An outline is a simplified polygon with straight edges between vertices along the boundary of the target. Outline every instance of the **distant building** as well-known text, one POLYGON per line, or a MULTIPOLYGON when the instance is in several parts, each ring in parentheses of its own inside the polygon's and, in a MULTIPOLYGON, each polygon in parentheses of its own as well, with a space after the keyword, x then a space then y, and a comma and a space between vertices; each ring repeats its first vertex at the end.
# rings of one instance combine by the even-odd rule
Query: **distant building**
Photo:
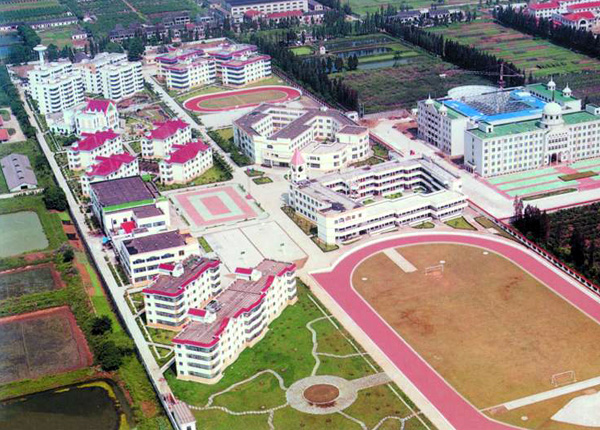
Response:
POLYGON ((171 184, 175 183, 184 184, 189 182, 201 175, 213 166, 213 159, 212 148, 208 145, 199 140, 195 140, 182 145, 173 145, 168 157, 160 161, 159 165, 160 179, 164 184, 171 184))
MULTIPOLYGON (((220 293, 215 294, 215 284, 207 281, 205 285, 197 289, 198 301, 187 312, 188 322, 183 329, 173 340, 175 346, 177 379, 213 384, 221 379, 226 368, 234 362, 243 350, 254 345, 260 341, 268 330, 268 325, 289 305, 297 300, 295 265, 271 260, 264 260, 255 268, 239 268, 235 270, 236 280, 220 293)), ((179 283, 176 278, 171 280, 170 289, 181 288, 187 282, 184 276, 179 283)), ((179 303, 178 296, 163 298, 168 303, 179 303)))
POLYGON ((117 179, 90 183, 89 192, 92 211, 97 218, 105 234, 109 237, 118 236, 131 233, 135 229, 141 229, 150 232, 156 232, 164 230, 170 225, 169 208, 168 200, 159 193, 153 183, 144 181, 140 176, 135 176, 117 179))
POLYGON ((162 123, 156 123, 156 128, 145 135, 141 142, 142 152, 142 157, 153 159, 159 158, 160 159, 167 157, 172 149, 173 145, 183 145, 192 139, 191 127, 184 121, 178 119, 176 120, 169 120, 162 123))
POLYGON ((159 67, 157 76, 164 78, 168 88, 174 90, 179 91, 188 90, 193 87, 211 84, 216 81, 216 63, 214 59, 206 55, 205 51, 201 49, 189 49, 185 50, 181 50, 157 56, 155 60, 159 67))
POLYGON ((89 196, 89 187, 91 183, 116 179, 139 175, 139 166, 138 159, 134 156, 127 153, 120 153, 111 155, 107 157, 101 156, 96 157, 93 165, 91 165, 81 177, 80 182, 82 189, 83 196, 89 196))
POLYGON ((114 245, 120 261, 124 269, 134 286, 147 285, 160 271, 159 266, 179 263, 192 256, 200 254, 200 250, 198 240, 189 234, 176 231, 165 231, 153 233, 142 231, 133 231, 131 235, 114 239, 114 245))
POLYGON ((325 171, 339 169, 369 157, 370 153, 368 128, 356 125, 350 118, 336 110, 324 108, 293 108, 277 105, 263 104, 251 112, 234 121, 234 143, 256 163, 274 166, 288 166, 295 150, 300 151, 310 169, 325 171))
POLYGON ((267 55, 259 55, 253 54, 249 56, 238 56, 231 60, 221 63, 221 77, 223 85, 238 87, 239 86, 244 86, 250 83, 267 78, 271 76, 271 57, 267 55))
POLYGON ((301 216, 316 224, 319 238, 325 245, 352 240, 366 234, 382 233, 404 225, 413 225, 435 219, 443 221, 460 216, 468 205, 466 197, 462 193, 462 180, 428 158, 394 160, 376 165, 352 169, 330 174, 311 180, 307 177, 306 162, 296 153, 291 166, 291 181, 289 197, 289 205, 301 216))
POLYGON ((37 188, 37 180, 34 172, 26 155, 15 153, 13 153, 1 159, 0 162, 3 174, 10 192, 14 192, 37 188))
POLYGON ((93 164, 96 157, 100 156, 107 157, 114 154, 122 152, 122 140, 120 135, 111 130, 85 135, 77 142, 73 143, 67 151, 68 166, 72 170, 77 170, 86 169, 93 164))
POLYGON ((308 0, 224 0, 225 9, 230 13, 236 22, 241 22, 246 11, 255 10, 264 13, 282 12, 298 10, 305 12, 309 11, 308 0))
POLYGON ((66 26, 75 25, 78 23, 78 18, 75 16, 66 16, 64 17, 54 18, 41 20, 23 21, 17 21, 8 23, 0 24, 0 31, 12 31, 17 30, 18 26, 22 25, 26 25, 30 26, 33 30, 41 30, 66 26))

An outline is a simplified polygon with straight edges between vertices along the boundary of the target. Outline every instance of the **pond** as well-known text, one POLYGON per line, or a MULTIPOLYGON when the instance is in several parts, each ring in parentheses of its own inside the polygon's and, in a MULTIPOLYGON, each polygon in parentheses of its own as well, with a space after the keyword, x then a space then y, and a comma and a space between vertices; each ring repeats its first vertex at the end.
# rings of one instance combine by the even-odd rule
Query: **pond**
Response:
POLYGON ((18 43, 19 39, 16 33, 8 33, 6 34, 0 34, 0 58, 6 57, 10 51, 11 46, 18 43))
POLYGON ((361 49, 350 50, 341 52, 333 53, 337 56, 346 59, 355 55, 360 58, 360 57, 376 55, 391 52, 392 50, 391 48, 383 46, 378 47, 374 47, 361 49))
POLYGON ((2 233, 0 236, 0 258, 16 255, 26 252, 45 249, 48 245, 48 241, 37 213, 32 211, 23 211, 21 212, 11 213, 0 215, 0 230, 2 233))
POLYGON ((408 64, 411 62, 411 59, 388 59, 390 60, 373 61, 371 62, 361 63, 357 66, 358 70, 370 70, 398 66, 408 64))
POLYGON ((91 382, 33 394, 0 403, 0 429, 21 430, 41 429, 48 430, 123 430, 133 426, 132 414, 123 393, 116 384, 108 380, 98 380, 91 382))

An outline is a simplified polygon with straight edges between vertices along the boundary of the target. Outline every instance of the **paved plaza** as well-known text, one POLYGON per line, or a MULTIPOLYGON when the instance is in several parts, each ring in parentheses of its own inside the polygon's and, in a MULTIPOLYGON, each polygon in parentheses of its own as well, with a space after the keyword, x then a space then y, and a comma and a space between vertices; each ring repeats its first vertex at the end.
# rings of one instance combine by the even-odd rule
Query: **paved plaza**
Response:
POLYGON ((181 210, 183 215, 191 225, 192 229, 199 229, 251 219, 257 217, 258 213, 253 203, 244 196, 239 188, 231 185, 191 191, 173 195, 173 199, 175 203, 181 210))

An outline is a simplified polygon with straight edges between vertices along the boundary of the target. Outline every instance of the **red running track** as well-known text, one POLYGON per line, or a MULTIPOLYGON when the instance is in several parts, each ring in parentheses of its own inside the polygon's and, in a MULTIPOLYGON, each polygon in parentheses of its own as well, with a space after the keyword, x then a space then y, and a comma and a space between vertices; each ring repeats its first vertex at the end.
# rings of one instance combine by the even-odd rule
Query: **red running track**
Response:
POLYGON ((364 259, 379 251, 392 247, 435 242, 454 243, 479 246, 502 255, 518 265, 542 282, 548 287, 584 312, 596 321, 600 323, 600 304, 552 270, 549 266, 539 260, 524 248, 517 248, 509 244, 498 242, 489 238, 469 236, 457 234, 421 234, 417 236, 406 236, 388 240, 370 245, 356 251, 341 259, 330 272, 312 273, 314 278, 394 364, 435 407, 453 427, 459 430, 503 430, 519 428, 492 420, 480 412, 457 392, 381 318, 353 288, 351 282, 352 272, 364 259))
POLYGON ((205 108, 200 106, 200 103, 210 100, 231 97, 231 96, 258 93, 271 90, 275 90, 280 91, 285 94, 283 97, 266 101, 264 102, 273 103, 281 103, 300 98, 302 95, 301 91, 291 87, 281 86, 264 86, 244 90, 228 91, 219 93, 203 95, 186 100, 184 104, 185 108, 196 112, 207 113, 213 113, 233 110, 258 106, 262 103, 251 103, 223 108, 205 108))

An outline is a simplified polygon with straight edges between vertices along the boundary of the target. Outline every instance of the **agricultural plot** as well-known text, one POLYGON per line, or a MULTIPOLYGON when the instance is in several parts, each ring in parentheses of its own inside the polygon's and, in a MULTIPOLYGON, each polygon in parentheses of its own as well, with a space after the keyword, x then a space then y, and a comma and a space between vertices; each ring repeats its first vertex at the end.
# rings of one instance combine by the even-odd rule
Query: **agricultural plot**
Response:
POLYGON ((49 291, 59 288, 61 284, 60 276, 49 263, 37 266, 17 269, 0 273, 0 300, 4 300, 8 298, 18 297, 27 294, 49 291))
POLYGON ((0 2, 0 23, 18 21, 28 21, 55 18, 63 15, 67 12, 67 8, 56 0, 43 0, 41 1, 17 3, 19 2, 0 2))
POLYGON ((400 64, 405 59, 415 57, 419 55, 413 48, 392 37, 384 35, 369 35, 330 40, 324 44, 328 53, 346 60, 350 57, 356 55, 359 60, 359 69, 363 68, 369 68, 388 67, 393 65, 389 60, 397 60, 400 64), (366 63, 372 63, 368 66, 360 66, 366 63))
POLYGON ((157 15, 156 17, 150 15, 181 11, 189 11, 192 16, 200 11, 200 9, 195 2, 188 0, 133 0, 129 2, 136 10, 145 15, 153 21, 160 21, 161 17, 157 15))
POLYGON ((96 0, 92 2, 83 2, 79 4, 84 13, 86 12, 97 17, 96 21, 84 24, 86 28, 90 30, 96 35, 106 35, 110 31, 118 24, 127 27, 133 23, 145 21, 145 17, 131 8, 121 0, 96 0))
POLYGON ((92 357, 83 334, 77 325, 74 316, 67 307, 61 307, 0 319, 0 384, 83 368, 92 364, 92 357))
POLYGON ((42 44, 46 45, 53 44, 61 48, 67 45, 72 45, 72 41, 71 36, 74 31, 78 29, 77 25, 61 27, 36 32, 42 40, 42 44))
POLYGON ((0 231, 3 233, 0 241, 0 257, 6 257, 20 254, 25 252, 44 249, 48 247, 49 243, 39 218, 35 212, 31 211, 18 212, 0 215, 0 231))
POLYGON ((502 26, 490 20, 480 20, 469 23, 456 23, 446 27, 433 28, 429 31, 442 34, 446 37, 454 39, 462 43, 475 46, 496 56, 511 62, 528 73, 532 72, 535 77, 542 77, 572 73, 600 71, 600 61, 572 51, 553 44, 543 39, 535 38, 507 27, 502 26))
MULTIPOLYGON (((408 5, 412 9, 428 8, 431 7, 431 1, 427 0, 351 0, 347 0, 342 3, 349 3, 353 12, 363 15, 367 13, 373 13, 383 8, 385 9, 389 5, 397 7, 397 8, 404 5, 408 5)), ((448 0, 446 0, 443 5, 471 4, 476 5, 477 1, 448 0)))

